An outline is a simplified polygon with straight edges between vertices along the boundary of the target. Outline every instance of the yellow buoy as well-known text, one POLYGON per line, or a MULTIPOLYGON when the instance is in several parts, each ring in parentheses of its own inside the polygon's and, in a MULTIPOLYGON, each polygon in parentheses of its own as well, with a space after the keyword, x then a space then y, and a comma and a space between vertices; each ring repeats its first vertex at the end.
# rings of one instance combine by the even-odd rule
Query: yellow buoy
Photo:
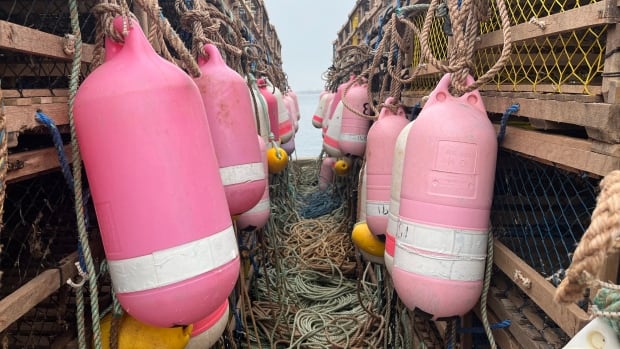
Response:
MULTIPOLYGON (((156 327, 142 323, 125 313, 121 320, 119 331, 119 349, 184 349, 189 341, 192 330, 192 326, 165 328, 156 327)), ((110 332, 112 315, 108 314, 101 320, 102 349, 110 349, 110 332)))
POLYGON ((346 175, 349 171, 351 166, 351 161, 350 159, 345 157, 335 162, 334 169, 335 173, 342 176, 346 175))
POLYGON ((383 264, 384 262, 383 258, 385 249, 385 243, 376 237, 370 230, 365 222, 359 222, 354 225, 351 237, 354 244, 360 251, 365 258, 370 261, 376 263, 383 264))
POLYGON ((288 162, 288 156, 286 152, 282 149, 278 147, 272 147, 267 150, 267 155, 268 167, 269 173, 275 174, 279 173, 287 166, 288 162))

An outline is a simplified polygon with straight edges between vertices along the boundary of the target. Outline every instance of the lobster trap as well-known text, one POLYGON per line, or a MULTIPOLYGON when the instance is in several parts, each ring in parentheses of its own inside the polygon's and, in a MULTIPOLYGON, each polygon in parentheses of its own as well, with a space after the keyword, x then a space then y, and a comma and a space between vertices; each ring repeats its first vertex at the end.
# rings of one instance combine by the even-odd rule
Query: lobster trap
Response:
MULTIPOLYGON (((509 117, 498 159, 494 199, 491 218, 495 240, 495 267, 489 295, 489 320, 496 322, 511 320, 509 328, 493 331, 501 348, 560 348, 588 322, 587 297, 581 303, 564 306, 551 302, 557 286, 564 277, 576 247, 588 225, 597 200, 599 179, 620 167, 620 125, 617 121, 620 110, 620 35, 618 2, 614 0, 518 0, 505 2, 510 26, 512 48, 502 68, 479 89, 489 116, 498 131, 505 126, 506 118, 500 123, 502 113, 509 117)), ((422 105, 443 75, 440 65, 448 63, 455 41, 447 12, 437 11, 427 15, 430 1, 387 1, 359 2, 352 11, 347 25, 341 29, 334 45, 334 52, 363 41, 373 49, 380 47, 383 33, 390 29, 386 24, 390 18, 407 19, 421 33, 428 15, 430 25, 426 41, 416 34, 404 44, 409 24, 403 20, 395 21, 394 29, 400 36, 382 56, 406 57, 402 66, 394 57, 392 70, 412 78, 403 88, 400 101, 406 106, 422 105), (423 56, 423 43, 438 62, 436 67, 423 56)), ((505 41, 501 18, 495 1, 489 1, 489 10, 479 24, 469 73, 477 77, 484 75, 500 58, 505 41)), ((612 255, 598 278, 615 282, 618 277, 618 258, 612 255)))

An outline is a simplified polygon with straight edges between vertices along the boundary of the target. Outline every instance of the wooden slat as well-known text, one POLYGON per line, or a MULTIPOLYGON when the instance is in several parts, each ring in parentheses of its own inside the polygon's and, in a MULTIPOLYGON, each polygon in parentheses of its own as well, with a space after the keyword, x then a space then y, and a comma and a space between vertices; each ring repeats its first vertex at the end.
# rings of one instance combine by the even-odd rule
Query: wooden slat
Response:
MULTIPOLYGON (((544 30, 537 25, 528 22, 516 25, 511 27, 512 43, 538 38, 550 36, 595 26, 613 23, 612 19, 607 18, 602 15, 606 7, 605 1, 601 1, 573 9, 537 19, 545 24, 544 30)), ((475 46, 476 50, 502 45, 504 40, 501 29, 481 36, 480 40, 475 46)))
POLYGON ((513 92, 518 92, 551 93, 556 95, 560 93, 564 94, 581 95, 586 93, 586 88, 592 103, 593 102, 603 102, 602 90, 601 86, 566 85, 559 85, 559 92, 557 86, 549 84, 541 84, 537 85, 525 84, 516 85, 508 84, 497 85, 489 82, 488 84, 484 85, 479 88, 480 91, 490 91, 513 92))
POLYGON ((515 282, 528 297, 535 303, 565 332, 572 337, 589 322, 589 315, 575 304, 565 305, 556 304, 552 301, 555 291, 555 287, 547 281, 535 270, 522 260, 499 241, 495 241, 494 246, 494 262, 505 275, 512 279, 517 271, 531 282, 529 287, 524 286, 520 281, 515 282))
POLYGON ((511 325, 508 327, 508 331, 518 340, 520 344, 529 349, 554 349, 545 342, 540 334, 536 331, 525 317, 519 313, 514 304, 508 299, 500 297, 500 294, 497 289, 491 287, 490 292, 491 296, 488 297, 488 306, 492 309, 494 313, 502 319, 507 319, 511 321, 511 325))
POLYGON ((25 89, 20 91, 16 90, 6 89, 2 90, 3 98, 37 97, 60 96, 69 96, 69 89, 55 89, 51 90, 47 89, 25 89))
POLYGON ((560 348, 564 346, 565 342, 558 335, 555 330, 548 327, 548 322, 543 319, 539 313, 530 302, 516 294, 519 292, 514 288, 511 288, 506 292, 508 297, 517 308, 522 315, 537 329, 547 343, 551 344, 553 348, 560 348))
POLYGON ((607 29, 606 38, 606 54, 603 70, 602 90, 607 102, 610 103, 620 103, 620 99, 616 96, 619 94, 617 86, 620 86, 620 77, 616 75, 620 70, 620 52, 616 50, 620 47, 620 26, 618 23, 620 16, 620 10, 617 8, 620 3, 618 0, 604 0, 600 2, 605 3, 605 9, 601 16, 611 20, 614 24, 610 24, 607 29), (612 76, 607 76, 608 73, 612 76), (615 83, 614 86, 610 84, 615 83))
POLYGON ((0 331, 4 330, 10 325, 60 288, 62 282, 68 278, 73 277, 78 273, 74 264, 77 260, 77 251, 60 261, 58 268, 50 269, 44 271, 36 277, 0 301, 0 331))
POLYGON ((541 132, 525 130, 515 127, 508 126, 506 130, 506 135, 501 145, 503 148, 518 152, 525 155, 533 157, 540 161, 557 165, 561 167, 581 171, 600 176, 604 176, 613 170, 620 169, 620 158, 614 156, 598 153, 593 150, 593 142, 590 140, 579 139, 566 136, 547 134, 541 132))
POLYGON ((617 129, 616 117, 620 112, 620 107, 605 103, 583 103, 571 101, 563 101, 526 98, 519 97, 516 93, 514 97, 502 96, 483 96, 484 103, 488 112, 497 113, 503 113, 507 107, 515 103, 520 105, 519 111, 515 115, 571 124, 596 128, 601 129, 617 129))
MULTIPOLYGON (((9 165, 20 164, 21 168, 7 172, 7 177, 6 179, 8 183, 15 182, 33 177, 39 174, 58 169, 60 165, 59 164, 57 153, 54 148, 46 148, 44 149, 25 152, 10 154, 8 160, 9 165)), ((70 145, 65 146, 65 152, 69 162, 72 158, 70 145)))
POLYGON ((515 115, 581 126, 599 131, 602 134, 599 136, 589 133, 590 136, 605 142, 609 142, 608 137, 615 137, 615 135, 620 129, 617 115, 620 115, 620 104, 596 103, 584 103, 573 101, 545 100, 534 98, 523 98, 516 94, 511 97, 506 94, 490 96, 483 94, 483 101, 488 112, 497 113, 503 113, 507 107, 515 103, 520 105, 519 111, 515 115))
MULTIPOLYGON (((494 339, 498 347, 502 349, 525 349, 512 335, 507 328, 503 328, 492 331, 494 339)), ((489 322, 496 323, 502 321, 491 309, 487 309, 487 317, 489 322)), ((476 306, 473 310, 477 317, 481 319, 480 307, 476 306)))
POLYGON ((36 104, 36 103, 26 106, 4 106, 6 118, 6 127, 9 132, 21 131, 43 125, 35 120, 35 114, 37 110, 41 110, 53 120, 57 126, 68 124, 68 104, 65 102, 53 102, 55 103, 36 104))
MULTIPOLYGON (((2 20, 0 20, 0 49, 3 49, 54 58, 64 60, 71 60, 72 56, 66 55, 63 50, 63 44, 64 38, 55 35, 2 20)), ((86 63, 92 62, 94 46, 89 44, 83 44, 82 49, 82 61, 86 63)))

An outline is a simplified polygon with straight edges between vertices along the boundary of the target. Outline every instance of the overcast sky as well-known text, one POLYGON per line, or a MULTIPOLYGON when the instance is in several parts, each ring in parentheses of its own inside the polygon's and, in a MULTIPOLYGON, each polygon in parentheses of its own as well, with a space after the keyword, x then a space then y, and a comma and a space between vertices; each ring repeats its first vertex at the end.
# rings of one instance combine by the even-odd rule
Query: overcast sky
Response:
POLYGON ((321 77, 331 64, 332 54, 332 43, 336 39, 338 30, 343 26, 348 19, 348 15, 355 5, 355 0, 264 0, 270 21, 275 27, 282 46, 282 58, 285 72, 288 76, 289 85, 296 91, 315 90, 323 90, 324 82, 321 77))

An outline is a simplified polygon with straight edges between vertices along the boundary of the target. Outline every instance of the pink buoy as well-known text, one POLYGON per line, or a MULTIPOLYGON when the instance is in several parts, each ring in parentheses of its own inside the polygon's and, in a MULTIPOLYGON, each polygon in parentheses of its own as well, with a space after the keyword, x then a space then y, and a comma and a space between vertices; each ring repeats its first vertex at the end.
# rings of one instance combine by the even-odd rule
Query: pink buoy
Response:
POLYGON ((391 274, 394 263, 396 237, 398 230, 400 203, 400 196, 403 179, 403 172, 405 151, 411 127, 416 122, 414 121, 405 126, 396 138, 394 149, 393 161, 391 169, 391 179, 390 202, 388 209, 388 221, 385 235, 386 237, 384 258, 387 271, 391 274))
MULTIPOLYGON (((388 107, 383 107, 376 122, 371 127, 368 133, 368 140, 366 156, 367 176, 366 191, 367 189, 366 212, 367 217, 366 221, 371 232, 375 235, 381 235, 385 234, 387 229, 391 190, 392 184, 392 172, 394 160, 394 152, 397 138, 402 130, 409 122, 405 115, 403 108, 399 106, 395 113, 388 107)), ((384 104, 387 106, 394 104, 394 97, 388 97, 384 104)))
POLYGON ((266 102, 267 106, 268 114, 269 118, 270 132, 273 136, 273 140, 277 142, 281 141, 279 131, 279 118, 278 103, 275 95, 271 91, 266 82, 265 79, 257 79, 257 85, 261 94, 266 102))
POLYGON ((229 304, 228 299, 214 312, 205 318, 193 324, 193 326, 189 341, 184 349, 201 349, 210 348, 220 339, 228 323, 229 312, 229 304))
POLYGON ((353 75, 350 75, 349 80, 339 85, 334 95, 334 97, 330 105, 328 112, 328 118, 331 118, 335 111, 338 105, 341 101, 342 96, 344 91, 347 87, 355 82, 355 75, 351 74, 353 75))
POLYGON ((289 119, 292 125, 293 125, 294 132, 295 134, 298 130, 299 126, 298 125, 298 116, 299 112, 298 112, 295 100, 292 96, 291 91, 290 91, 285 95, 283 96, 287 111, 289 112, 289 119))
POLYGON ((319 98, 319 102, 315 111, 313 115, 312 121, 312 125, 316 128, 321 128, 323 127, 323 123, 327 102, 330 94, 326 91, 322 91, 319 98))
POLYGON ((253 106, 255 125, 257 129, 259 134, 265 143, 269 141, 270 124, 269 113, 268 109, 267 102, 259 90, 256 80, 252 79, 250 83, 250 92, 253 102, 253 106))
POLYGON ((298 97, 295 91, 291 89, 289 89, 288 94, 293 100, 294 101, 294 105, 296 112, 296 113, 294 116, 294 117, 297 123, 301 118, 301 114, 300 110, 298 97))
POLYGON ((267 182, 263 167, 255 123, 253 119, 253 108, 251 96, 245 80, 237 73, 227 66, 216 46, 207 43, 204 47, 206 57, 200 56, 198 62, 202 75, 194 80, 201 92, 212 136, 215 151, 217 156, 230 214, 235 215, 245 212, 257 204, 261 197, 267 182))
POLYGON ((347 87, 348 85, 353 84, 355 80, 355 76, 351 75, 348 81, 343 83, 339 85, 336 91, 330 99, 328 105, 326 114, 323 121, 323 136, 327 133, 328 126, 335 115, 336 110, 341 103, 341 100, 343 92, 347 87))
POLYGON ((348 155, 363 156, 366 149, 367 136, 370 125, 370 121, 366 118, 358 115, 353 111, 366 114, 369 117, 368 88, 367 83, 363 82, 361 83, 355 82, 349 89, 344 91, 342 100, 349 108, 345 106, 342 113, 341 130, 339 137, 339 147, 343 154, 348 155))
POLYGON ((332 157, 327 157, 323 159, 320 167, 318 184, 321 191, 325 190, 333 183, 335 174, 334 170, 334 166, 336 162, 336 159, 332 157))
MULTIPOLYGON (((476 305, 481 293, 487 248, 497 151, 497 143, 495 130, 487 116, 480 93, 476 90, 457 98, 449 94, 450 75, 446 74, 431 94, 427 103, 411 128, 407 142, 403 177, 400 199, 400 217, 392 275, 395 288, 404 304, 411 309, 418 308, 436 318, 462 316, 476 305)), ((473 78, 469 75, 468 84, 473 83, 473 78)))
MULTIPOLYGON (((245 229, 251 227, 262 228, 266 225, 270 215, 270 207, 269 186, 267 185, 259 202, 251 209, 241 214, 237 218, 237 229, 245 229)), ((266 144, 260 136, 259 140, 265 174, 268 175, 268 167, 266 153, 267 149, 266 144)))
MULTIPOLYGON (((124 44, 113 44, 107 39, 107 47, 117 45, 118 51, 108 56, 105 62, 88 75, 77 92, 74 108, 75 124, 114 290, 123 308, 133 317, 141 322, 160 327, 191 324, 214 312, 227 298, 234 286, 240 270, 237 243, 227 206, 208 123, 199 90, 191 78, 176 66, 157 55, 134 19, 130 21, 124 44)), ((121 33, 124 21, 118 16, 114 21, 114 28, 121 33)))
POLYGON ((283 144, 289 141, 293 136, 294 132, 294 128, 291 122, 284 100, 283 96, 279 88, 275 87, 267 80, 268 87, 276 98, 277 103, 278 115, 278 131, 280 140, 283 144))
POLYGON ((344 155, 340 147, 339 140, 341 132, 342 121, 342 117, 344 108, 342 101, 340 101, 332 116, 329 121, 329 125, 325 134, 323 137, 323 148, 326 153, 330 156, 335 157, 341 157, 344 155))
POLYGON ((322 117, 322 136, 325 136, 329 123, 331 115, 329 113, 330 107, 335 97, 335 93, 328 93, 326 99, 322 117))

